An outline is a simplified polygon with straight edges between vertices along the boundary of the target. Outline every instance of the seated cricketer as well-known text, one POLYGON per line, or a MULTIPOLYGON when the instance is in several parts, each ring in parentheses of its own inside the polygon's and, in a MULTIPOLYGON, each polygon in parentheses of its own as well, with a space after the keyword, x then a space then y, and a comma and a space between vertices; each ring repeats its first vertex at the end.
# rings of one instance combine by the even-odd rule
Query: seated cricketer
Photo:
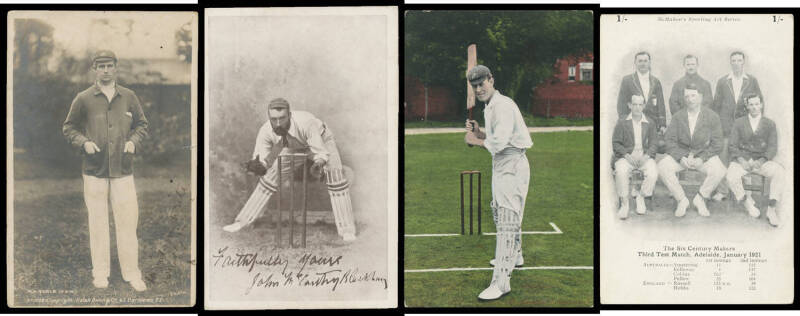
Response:
POLYGON ((644 103, 644 97, 640 95, 633 95, 628 105, 630 112, 626 119, 618 121, 615 127, 612 139, 612 143, 615 157, 614 168, 616 172, 616 185, 617 193, 620 199, 620 207, 617 215, 622 219, 627 218, 629 210, 628 190, 631 171, 640 169, 644 175, 644 180, 639 191, 630 192, 636 197, 636 213, 645 215, 646 209, 645 198, 650 198, 658 177, 658 170, 654 159, 657 149, 657 132, 655 124, 650 122, 643 113, 644 103))
POLYGON ((779 219, 775 211, 776 206, 780 198, 780 188, 783 188, 783 176, 784 170, 781 165, 773 161, 777 153, 777 137, 776 124, 770 119, 762 116, 763 107, 760 96, 754 93, 745 96, 743 101, 747 104, 748 116, 736 119, 730 135, 729 151, 731 160, 726 177, 729 187, 737 201, 743 204, 750 216, 757 218, 761 212, 756 208, 749 191, 745 193, 742 181, 742 177, 748 173, 756 173, 770 179, 770 200, 766 215, 770 225, 779 226, 779 219))
MULTIPOLYGON (((346 241, 355 240, 356 229, 349 192, 349 182, 344 173, 341 160, 332 131, 319 119, 309 112, 301 111, 291 111, 288 101, 281 97, 270 101, 267 107, 268 121, 263 124, 258 133, 252 159, 244 164, 248 171, 260 176, 258 184, 232 224, 222 227, 226 232, 235 232, 251 223, 259 217, 270 198, 277 190, 278 171, 277 158, 280 153, 308 153, 314 162, 311 168, 311 175, 318 178, 325 175, 338 233, 346 241)), ((281 170, 283 186, 287 183, 292 173, 291 160, 285 158, 281 170)), ((295 163, 295 168, 299 168, 303 163, 295 163)))
POLYGON ((721 124, 718 115, 708 108, 701 106, 702 97, 696 85, 690 83, 684 90, 684 95, 687 107, 674 114, 665 136, 667 154, 658 164, 660 177, 678 203, 674 216, 680 217, 684 216, 690 203, 678 180, 677 173, 683 170, 690 169, 699 170, 707 175, 697 194, 692 201, 701 216, 711 216, 704 202, 706 201, 720 182, 724 178, 726 170, 719 157, 723 145, 721 124))

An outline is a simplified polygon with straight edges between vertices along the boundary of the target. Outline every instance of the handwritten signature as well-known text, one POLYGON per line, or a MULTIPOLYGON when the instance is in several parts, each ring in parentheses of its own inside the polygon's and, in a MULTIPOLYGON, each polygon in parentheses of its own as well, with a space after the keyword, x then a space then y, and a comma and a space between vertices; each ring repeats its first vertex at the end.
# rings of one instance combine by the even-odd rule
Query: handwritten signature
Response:
POLYGON ((314 275, 299 272, 293 273, 285 273, 277 278, 274 273, 264 274, 260 272, 255 274, 249 287, 245 292, 246 296, 255 288, 272 288, 293 286, 304 287, 321 287, 330 286, 330 290, 333 292, 341 285, 372 282, 379 283, 384 289, 388 289, 388 281, 383 277, 377 275, 377 271, 360 272, 358 268, 345 270, 337 269, 312 274, 314 275), (284 281, 278 281, 280 277, 284 281))
POLYGON ((380 276, 376 270, 363 272, 356 268, 349 268, 341 267, 343 255, 324 256, 307 253, 300 255, 293 266, 296 269, 290 269, 290 258, 279 253, 275 254, 268 254, 263 247, 256 251, 231 250, 228 246, 217 249, 216 253, 212 255, 213 266, 225 269, 244 269, 253 276, 244 294, 248 295, 254 288, 303 287, 330 287, 330 291, 335 291, 341 286, 359 283, 378 283, 384 289, 388 289, 388 282, 385 276, 380 276), (305 272, 312 267, 318 268, 311 272, 305 272), (320 273, 316 270, 325 270, 320 273))

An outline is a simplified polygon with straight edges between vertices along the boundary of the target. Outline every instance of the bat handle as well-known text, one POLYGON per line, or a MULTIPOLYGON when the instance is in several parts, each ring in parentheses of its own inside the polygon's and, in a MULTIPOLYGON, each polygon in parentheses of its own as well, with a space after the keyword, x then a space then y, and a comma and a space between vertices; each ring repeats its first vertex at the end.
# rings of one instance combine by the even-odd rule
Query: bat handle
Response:
MULTIPOLYGON (((468 111, 468 120, 472 121, 472 108, 469 108, 468 111)), ((473 133, 475 128, 474 123, 469 123, 473 126, 472 127, 473 133)), ((467 143, 468 147, 473 147, 473 145, 467 143)))

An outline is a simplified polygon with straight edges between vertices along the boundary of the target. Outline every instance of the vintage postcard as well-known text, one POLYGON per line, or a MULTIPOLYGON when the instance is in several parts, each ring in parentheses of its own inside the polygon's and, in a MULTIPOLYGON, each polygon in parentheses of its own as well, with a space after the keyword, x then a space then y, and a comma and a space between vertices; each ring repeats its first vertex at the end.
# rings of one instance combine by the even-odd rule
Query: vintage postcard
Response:
POLYGON ((793 59, 794 16, 786 14, 610 14, 601 16, 600 45, 602 60, 600 103, 600 214, 601 304, 791 304, 794 296, 794 189, 793 59))
POLYGON ((397 111, 398 102, 397 7, 207 9, 205 24, 205 163, 205 307, 209 309, 388 308, 397 307, 397 111))
POLYGON ((525 308, 535 307, 586 308, 594 307, 594 147, 594 12, 584 10, 492 11, 409 10, 405 12, 404 117, 404 306, 416 308, 478 307, 525 308))
POLYGON ((194 12, 14 11, 8 14, 7 87, 7 304, 12 307, 146 307, 193 306, 195 301, 196 146, 198 14, 194 12))

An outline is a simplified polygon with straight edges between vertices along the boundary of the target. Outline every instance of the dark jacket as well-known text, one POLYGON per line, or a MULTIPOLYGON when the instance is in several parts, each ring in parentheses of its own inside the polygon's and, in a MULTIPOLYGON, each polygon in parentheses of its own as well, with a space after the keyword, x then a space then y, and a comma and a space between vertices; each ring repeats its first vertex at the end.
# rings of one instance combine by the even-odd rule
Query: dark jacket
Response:
POLYGON ((743 79, 741 91, 738 99, 734 101, 734 92, 731 78, 727 75, 720 77, 717 82, 712 108, 719 116, 722 124, 724 137, 729 137, 731 129, 735 120, 740 117, 747 116, 747 112, 743 96, 752 93, 757 94, 760 98, 763 105, 764 101, 757 79, 749 74, 745 74, 748 76, 743 79))
POLYGON ((742 157, 746 160, 752 159, 757 160, 763 158, 765 161, 774 159, 777 153, 777 132, 775 123, 771 120, 762 116, 755 132, 753 131, 747 115, 736 120, 730 134, 729 151, 732 160, 742 157))
POLYGON ((124 146, 127 141, 133 142, 137 153, 141 150, 141 141, 147 137, 148 122, 142 110, 138 98, 132 90, 116 85, 115 93, 110 103, 99 87, 95 85, 79 93, 72 102, 70 109, 62 128, 62 132, 71 145, 79 150, 83 156, 83 174, 104 178, 115 178, 133 174, 133 154, 123 152, 124 146), (92 141, 100 148, 100 152, 90 155, 85 152, 83 145, 88 141, 92 141))
POLYGON ((669 99, 669 103, 670 111, 673 115, 685 108, 686 105, 684 97, 684 89, 690 84, 694 84, 698 87, 698 92, 703 95, 701 105, 704 107, 710 107, 713 102, 713 97, 710 83, 699 75, 685 75, 673 84, 671 93, 669 99))
MULTIPOLYGON (((655 124, 657 129, 666 126, 666 113, 662 86, 659 80, 651 73, 649 77, 650 79, 650 91, 648 96, 645 96, 645 106, 643 112, 649 120, 655 124)), ((633 74, 625 76, 622 81, 618 97, 617 111, 620 119, 625 119, 630 112, 628 104, 631 100, 631 96, 635 94, 644 95, 639 82, 638 73, 634 72, 633 74)))
MULTIPOLYGON (((635 139, 633 125, 633 121, 629 119, 625 119, 617 121, 612 138, 612 144, 615 158, 613 163, 620 159, 623 159, 626 154, 632 154, 635 144, 635 139)), ((655 158, 658 144, 657 137, 657 131, 655 125, 649 121, 643 121, 641 130, 642 136, 642 148, 644 153, 649 156, 655 158)))
POLYGON ((690 136, 688 113, 686 109, 677 112, 673 117, 665 135, 666 147, 666 153, 673 157, 677 162, 683 157, 687 157, 689 153, 693 153, 695 157, 700 158, 705 161, 721 152, 723 148, 723 144, 722 131, 718 115, 709 109, 701 107, 694 130, 694 134, 690 136))

